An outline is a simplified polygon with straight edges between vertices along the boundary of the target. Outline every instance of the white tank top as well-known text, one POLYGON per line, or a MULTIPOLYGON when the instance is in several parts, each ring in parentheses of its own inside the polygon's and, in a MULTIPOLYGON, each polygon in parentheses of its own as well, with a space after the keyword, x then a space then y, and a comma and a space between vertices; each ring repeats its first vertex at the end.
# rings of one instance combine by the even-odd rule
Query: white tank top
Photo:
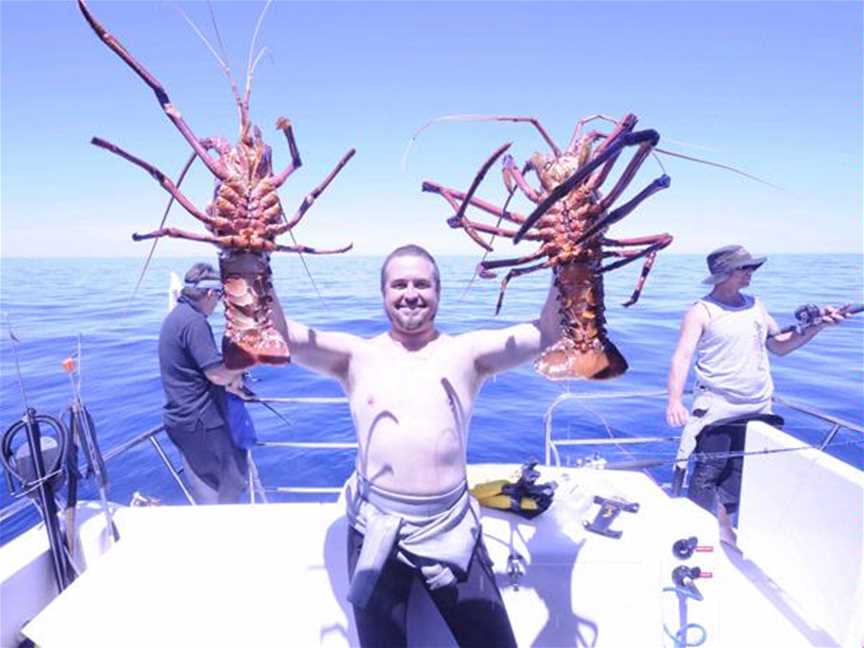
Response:
POLYGON ((697 344, 695 370, 699 384, 733 403, 762 403, 770 400, 773 392, 773 381, 771 376, 766 341, 768 333, 768 318, 766 310, 759 299, 744 294, 744 305, 735 307, 722 304, 707 296, 696 303, 708 311, 709 321, 697 344))

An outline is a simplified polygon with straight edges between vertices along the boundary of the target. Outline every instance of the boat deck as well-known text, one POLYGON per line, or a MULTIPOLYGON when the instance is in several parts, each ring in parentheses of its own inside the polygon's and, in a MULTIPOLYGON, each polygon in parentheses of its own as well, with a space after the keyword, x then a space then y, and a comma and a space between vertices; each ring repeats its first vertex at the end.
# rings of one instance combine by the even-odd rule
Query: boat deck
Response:
MULTIPOLYGON (((705 646, 834 646, 831 637, 808 621, 749 560, 718 545, 716 520, 687 499, 671 499, 649 478, 641 473, 541 466, 541 481, 555 480, 559 485, 551 508, 531 522, 507 513, 484 509, 484 536, 520 646, 669 646, 681 622, 678 596, 663 589, 672 585, 671 572, 680 564, 697 565, 714 576, 695 581, 705 600, 687 599, 687 622, 700 624, 706 632, 705 646), (616 497, 641 505, 637 513, 621 513, 611 526, 623 533, 618 540, 588 532, 581 523, 597 514, 593 496, 616 497), (673 541, 691 536, 714 549, 681 562, 672 555, 673 541)), ((347 600, 346 527, 340 503, 292 503, 209 507, 172 506, 122 509, 114 517, 123 538, 23 629, 25 634, 42 648, 89 646, 341 646, 358 644, 347 600)), ((410 646, 456 645, 421 587, 412 592, 410 646)), ((514 476, 519 466, 471 465, 468 478, 474 483, 514 476)), ((692 642, 702 634, 694 629, 689 636, 692 642)))

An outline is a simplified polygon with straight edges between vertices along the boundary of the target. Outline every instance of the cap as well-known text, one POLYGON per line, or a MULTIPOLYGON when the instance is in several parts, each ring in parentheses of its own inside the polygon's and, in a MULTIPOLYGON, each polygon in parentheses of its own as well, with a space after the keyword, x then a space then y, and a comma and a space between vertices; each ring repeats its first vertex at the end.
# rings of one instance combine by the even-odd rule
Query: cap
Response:
POLYGON ((220 273, 207 263, 200 262, 193 265, 187 272, 184 278, 186 287, 211 288, 216 288, 221 287, 221 278, 220 273))

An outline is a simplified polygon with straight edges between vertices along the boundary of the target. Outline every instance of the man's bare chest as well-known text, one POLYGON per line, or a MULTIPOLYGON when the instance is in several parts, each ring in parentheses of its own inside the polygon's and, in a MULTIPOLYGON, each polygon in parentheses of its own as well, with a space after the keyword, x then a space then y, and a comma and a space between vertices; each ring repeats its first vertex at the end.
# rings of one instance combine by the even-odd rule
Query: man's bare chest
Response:
POLYGON ((463 408, 473 400, 472 373, 464 361, 440 350, 425 349, 414 353, 390 353, 386 351, 371 355, 362 362, 352 367, 352 406, 373 412, 380 411, 400 412, 404 414, 425 411, 431 414, 443 408, 449 409, 455 400, 463 408))

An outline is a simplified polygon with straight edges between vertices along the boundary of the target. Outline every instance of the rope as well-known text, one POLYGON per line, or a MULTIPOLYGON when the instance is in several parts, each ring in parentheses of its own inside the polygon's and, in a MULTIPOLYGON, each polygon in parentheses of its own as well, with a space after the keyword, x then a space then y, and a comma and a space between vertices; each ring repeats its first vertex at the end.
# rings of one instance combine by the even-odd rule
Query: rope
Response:
MULTIPOLYGON (((695 623, 685 623, 673 634, 664 623, 664 631, 674 642, 675 648, 685 648, 698 646, 703 644, 707 639, 707 632, 702 625, 695 623), (692 641, 688 641, 688 635, 692 629, 701 633, 698 637, 692 641)), ((663 592, 673 592, 678 596, 680 601, 683 601, 686 607, 686 598, 692 598, 696 599, 692 592, 684 588, 671 586, 663 588, 663 592)))

